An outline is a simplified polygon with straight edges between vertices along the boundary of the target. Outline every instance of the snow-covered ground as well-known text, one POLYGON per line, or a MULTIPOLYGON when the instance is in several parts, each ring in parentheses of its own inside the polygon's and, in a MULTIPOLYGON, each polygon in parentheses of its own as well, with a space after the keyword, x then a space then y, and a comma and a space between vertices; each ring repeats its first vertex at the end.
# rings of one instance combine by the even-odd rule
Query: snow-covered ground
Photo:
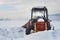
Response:
POLYGON ((52 21, 51 24, 52 25, 54 26, 55 30, 44 31, 30 34, 31 35, 25 35, 24 32, 25 34, 25 29, 21 28, 21 26, 25 24, 27 21, 23 20, 11 20, 9 21, 0 21, 0 40, 59 40, 60 38, 60 21, 52 21))
POLYGON ((19 21, 21 20, 9 20, 7 21, 0 21, 0 40, 14 40, 15 39, 16 40, 18 38, 23 39, 24 37, 24 29, 20 27, 26 23, 26 21, 21 21, 23 20, 19 21))

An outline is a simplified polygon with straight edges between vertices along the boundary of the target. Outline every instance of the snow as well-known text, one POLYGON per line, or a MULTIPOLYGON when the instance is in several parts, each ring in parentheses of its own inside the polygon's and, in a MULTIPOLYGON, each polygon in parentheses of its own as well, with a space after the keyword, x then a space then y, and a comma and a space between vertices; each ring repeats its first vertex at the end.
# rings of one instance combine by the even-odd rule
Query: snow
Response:
POLYGON ((11 40, 19 38, 21 39, 24 38, 24 30, 21 26, 24 24, 26 23, 24 21, 21 22, 20 20, 11 20, 9 21, 0 21, 0 40, 11 40), (23 22, 23 24, 21 23, 23 22))
POLYGON ((27 38, 24 40, 41 40, 39 39, 44 40, 56 40, 60 38, 58 37, 60 37, 58 33, 60 32, 56 33, 55 31, 51 30, 50 31, 46 31, 34 33, 25 37, 27 38))
POLYGON ((35 33, 31 33, 30 35, 26 35, 24 34, 25 32, 25 28, 24 30, 21 26, 25 24, 27 21, 28 20, 12 20, 8 21, 0 21, 0 40, 59 40, 60 38, 60 21, 52 21, 51 24, 52 25, 54 26, 55 30, 43 31, 35 33))

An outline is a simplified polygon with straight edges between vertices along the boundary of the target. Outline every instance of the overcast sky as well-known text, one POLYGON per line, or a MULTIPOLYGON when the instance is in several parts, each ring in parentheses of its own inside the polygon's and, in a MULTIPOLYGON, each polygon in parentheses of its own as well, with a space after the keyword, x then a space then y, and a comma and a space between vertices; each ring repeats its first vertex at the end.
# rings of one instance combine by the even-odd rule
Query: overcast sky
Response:
POLYGON ((0 18, 6 18, 15 19, 26 18, 30 17, 30 11, 32 7, 45 6, 49 9, 48 10, 49 14, 53 14, 60 13, 60 0, 0 0, 0 18))

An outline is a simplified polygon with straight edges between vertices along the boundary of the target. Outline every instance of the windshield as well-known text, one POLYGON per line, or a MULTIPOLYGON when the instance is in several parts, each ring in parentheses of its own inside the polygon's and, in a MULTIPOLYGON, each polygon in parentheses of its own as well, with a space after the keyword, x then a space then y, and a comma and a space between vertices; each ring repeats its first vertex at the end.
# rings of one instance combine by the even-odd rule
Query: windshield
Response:
POLYGON ((33 18, 40 17, 44 17, 44 11, 33 11, 33 18))

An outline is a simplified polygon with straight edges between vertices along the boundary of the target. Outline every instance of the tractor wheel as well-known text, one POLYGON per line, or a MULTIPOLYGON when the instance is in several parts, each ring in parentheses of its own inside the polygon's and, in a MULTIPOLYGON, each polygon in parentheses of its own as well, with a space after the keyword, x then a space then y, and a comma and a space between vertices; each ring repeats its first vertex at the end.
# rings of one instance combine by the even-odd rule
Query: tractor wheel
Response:
POLYGON ((29 27, 27 28, 26 29, 26 35, 29 35, 31 32, 31 28, 29 27))
POLYGON ((51 30, 51 27, 48 27, 48 30, 51 30))
POLYGON ((28 36, 31 32, 31 30, 34 30, 34 26, 29 26, 31 27, 26 28, 26 33, 28 36))

